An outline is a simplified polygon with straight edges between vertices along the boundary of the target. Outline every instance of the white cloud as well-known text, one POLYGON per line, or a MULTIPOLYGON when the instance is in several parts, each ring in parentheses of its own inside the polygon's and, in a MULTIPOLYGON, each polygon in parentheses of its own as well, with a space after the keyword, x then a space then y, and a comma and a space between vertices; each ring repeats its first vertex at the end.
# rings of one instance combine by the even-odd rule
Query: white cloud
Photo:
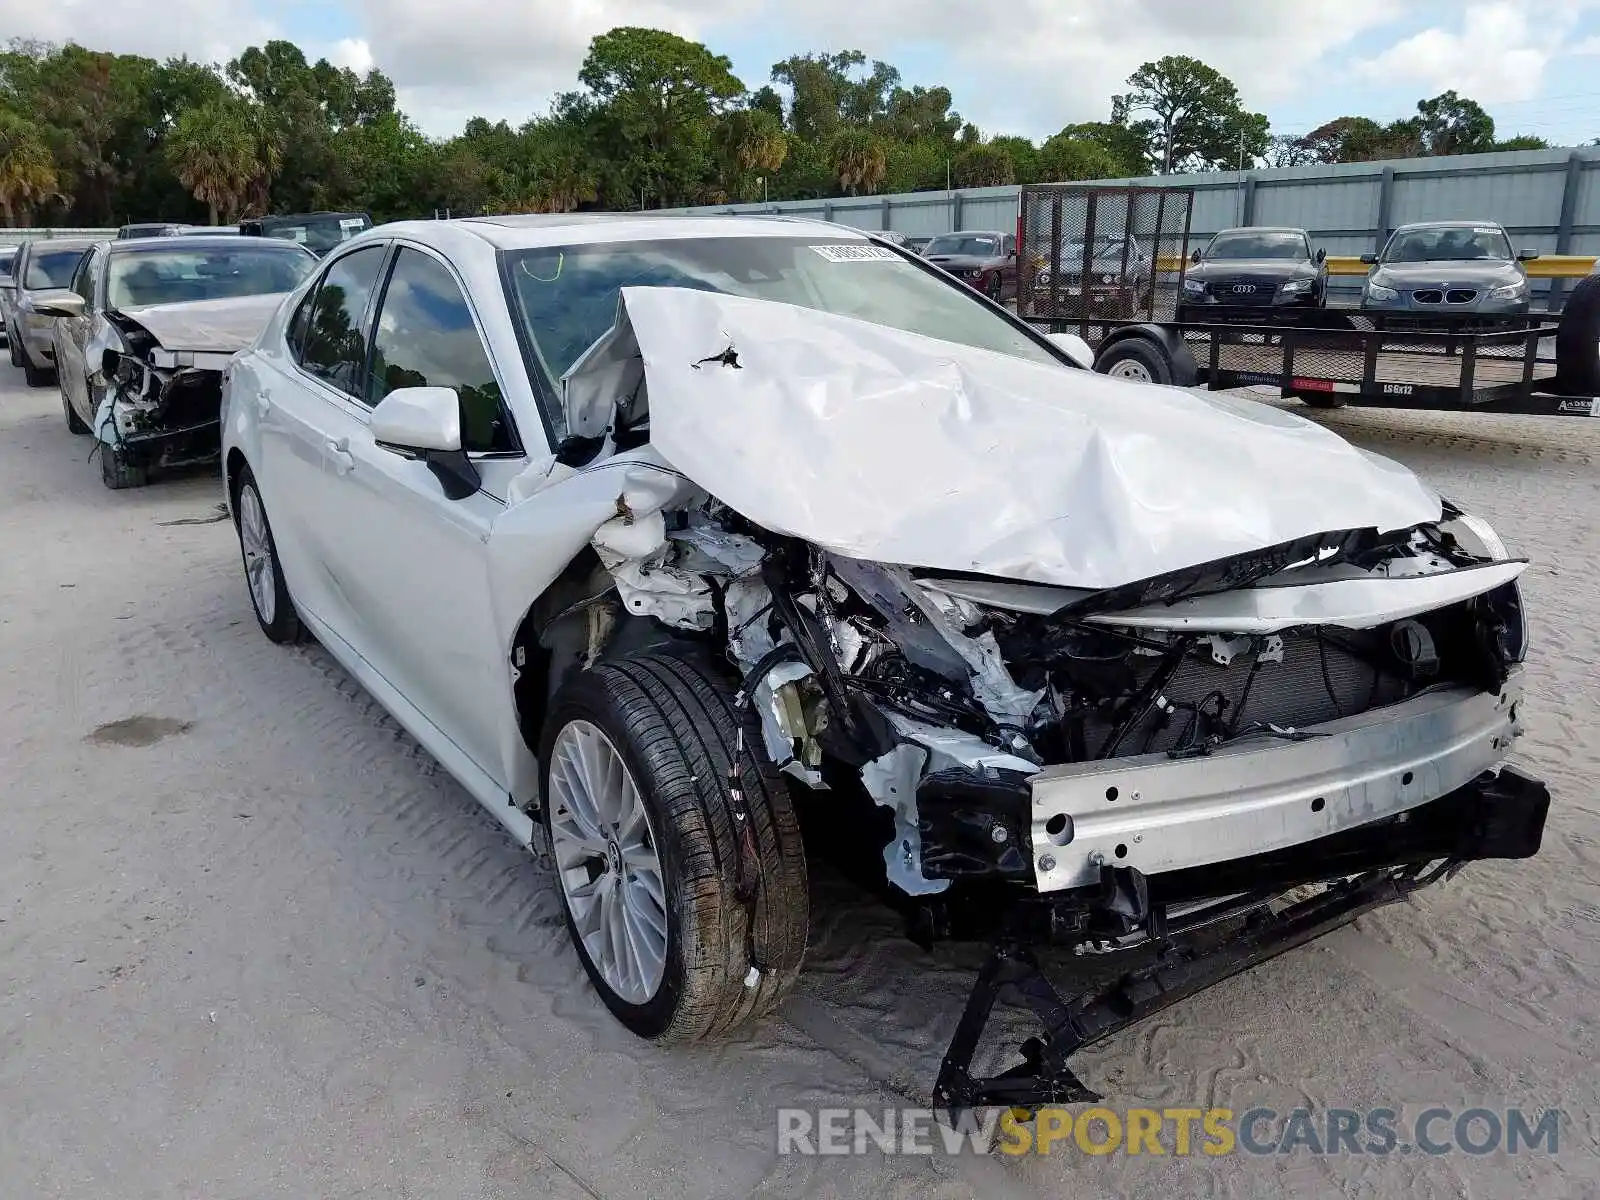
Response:
MULTIPOLYGON (((952 64, 940 80, 953 87, 962 113, 986 126, 1049 132, 1070 121, 1105 118, 1110 97, 1141 62, 1172 53, 1195 55, 1235 79, 1247 104, 1261 108, 1305 85, 1305 71, 1331 50, 1399 13, 1414 0, 1075 0, 1012 0, 1000 7, 977 0, 814 0, 796 6, 779 0, 531 0, 516 5, 500 0, 359 0, 366 39, 378 66, 395 80, 402 104, 432 133, 453 133, 470 114, 519 119, 541 110, 555 92, 572 87, 591 37, 617 24, 654 26, 705 40, 715 49, 754 30, 799 50, 851 47, 894 61, 896 48, 935 45, 949 52, 952 64)), ((744 80, 752 88, 766 81, 758 77, 744 80)))
POLYGON ((1545 68, 1553 57, 1570 49, 1564 45, 1584 4, 1570 2, 1534 3, 1501 0, 1473 5, 1465 9, 1459 31, 1435 26, 1411 36, 1373 58, 1356 64, 1359 75, 1388 83, 1417 81, 1434 93, 1452 89, 1487 104, 1530 100, 1540 94, 1545 68))
POLYGON ((260 7, 251 0, 124 0, 120 4, 97 0, 0 0, 0 26, 5 36, 59 43, 73 41, 92 49, 144 55, 159 59, 186 54, 203 62, 225 62, 247 47, 281 35, 274 22, 263 16, 260 7))
POLYGON ((345 38, 336 42, 328 52, 326 56, 332 65, 352 70, 363 75, 375 67, 375 58, 369 42, 363 38, 345 38))

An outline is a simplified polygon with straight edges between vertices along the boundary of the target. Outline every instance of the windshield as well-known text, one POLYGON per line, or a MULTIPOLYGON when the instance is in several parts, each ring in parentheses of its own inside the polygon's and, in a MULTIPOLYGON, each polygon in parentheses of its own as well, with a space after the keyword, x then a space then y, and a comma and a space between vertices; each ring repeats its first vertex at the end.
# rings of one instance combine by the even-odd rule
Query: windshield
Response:
POLYGON ((923 250, 923 255, 958 255, 988 257, 998 257, 1000 252, 1000 239, 998 235, 976 234, 953 234, 934 237, 923 250))
POLYGON ((1209 260, 1273 259, 1286 260, 1307 260, 1310 256, 1308 244, 1301 234, 1293 232, 1248 231, 1218 235, 1211 243, 1203 257, 1209 260))
POLYGON ((10 281, 16 252, 14 248, 0 250, 0 280, 10 281))
POLYGON ((1061 365, 1054 355, 963 287, 946 281, 887 247, 864 242, 818 243, 796 238, 724 237, 553 247, 513 252, 507 255, 513 303, 543 370, 553 384, 615 321, 622 286, 682 287, 792 304, 1042 363, 1061 365))
POLYGON ((34 290, 67 287, 78 263, 87 251, 87 247, 64 249, 59 248, 43 249, 36 247, 30 254, 23 283, 24 288, 34 290))
POLYGON ((263 236, 290 241, 303 245, 318 255, 323 255, 372 226, 370 220, 362 216, 343 216, 333 214, 326 216, 310 217, 287 224, 268 224, 263 227, 263 236))
MULTIPOLYGON (((1124 242, 1119 239, 1102 238, 1094 243, 1092 257, 1095 260, 1121 259, 1124 252, 1124 242)), ((1060 256, 1063 263, 1082 262, 1086 249, 1085 243, 1082 239, 1062 242, 1060 256)), ((1132 260, 1140 257, 1140 249, 1135 245, 1127 248, 1128 257, 1132 260)))
POLYGON ((1509 261, 1513 257, 1508 239, 1502 230, 1489 226, 1424 228, 1398 231, 1391 239, 1383 257, 1384 261, 1398 263, 1440 261, 1509 261))
POLYGON ((152 305, 239 297, 291 291, 317 266, 314 257, 288 248, 242 245, 237 247, 180 249, 175 248, 112 254, 108 268, 107 301, 111 308, 134 308, 152 305))

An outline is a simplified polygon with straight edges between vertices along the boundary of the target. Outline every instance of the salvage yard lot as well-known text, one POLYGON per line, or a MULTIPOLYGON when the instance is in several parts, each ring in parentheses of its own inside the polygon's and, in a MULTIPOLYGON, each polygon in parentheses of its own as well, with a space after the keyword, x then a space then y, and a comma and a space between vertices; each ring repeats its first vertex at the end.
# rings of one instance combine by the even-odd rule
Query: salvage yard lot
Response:
POLYGON ((285 651, 257 630, 214 475, 200 474, 121 494, 103 489, 86 440, 68 435, 55 389, 27 389, 9 369, 0 378, 0 1085, 0 1197, 491 1197, 1187 1195, 1593 1196, 1600 1185, 1600 1104, 1594 1067, 1600 1031, 1600 726, 1600 423, 1360 411, 1322 417, 1365 447, 1403 459, 1535 561, 1524 584, 1533 627, 1523 759, 1555 795, 1543 853, 1531 862, 1472 866, 1452 882, 1181 1005, 1076 1059, 1080 1074, 1118 1106, 1564 1108, 1559 1152, 1493 1156, 1089 1158, 1068 1149, 1024 1160, 777 1156, 780 1106, 922 1105, 980 956, 976 948, 922 953, 899 936, 893 917, 819 871, 808 969, 781 1013, 725 1048, 659 1051, 634 1040, 600 1007, 567 940, 553 883, 315 644, 285 651))

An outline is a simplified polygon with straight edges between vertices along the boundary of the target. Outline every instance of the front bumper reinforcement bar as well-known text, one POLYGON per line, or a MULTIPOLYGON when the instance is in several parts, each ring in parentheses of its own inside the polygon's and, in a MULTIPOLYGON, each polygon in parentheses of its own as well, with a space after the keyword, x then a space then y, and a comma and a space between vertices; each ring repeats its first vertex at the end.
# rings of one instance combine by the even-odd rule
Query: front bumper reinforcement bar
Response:
MULTIPOLYGON (((1449 876, 1470 860, 1531 858, 1538 851, 1550 799, 1546 786, 1509 768, 1480 778, 1397 819, 1337 834, 1284 853, 1260 856, 1258 885, 1281 891, 1303 884, 1327 883, 1324 891, 1275 912, 1264 905, 1254 908, 1237 934, 1203 948, 1175 939, 1159 902, 1150 908, 1150 929, 1164 931, 1155 961, 1125 974, 1106 987, 1065 998, 1045 976, 1032 949, 1018 938, 1001 938, 980 971, 941 1066, 932 1099, 955 1122, 964 1110, 999 1106, 1033 1110, 1041 1106, 1101 1100, 1068 1066, 1068 1057, 1177 1002, 1449 876), (972 1060, 996 1001, 1008 991, 1034 1013, 1044 1032, 1019 1046, 1021 1062, 991 1077, 973 1077, 972 1060)), ((1240 860, 1220 883, 1224 887, 1242 883, 1257 860, 1240 860)), ((1152 898, 1171 891, 1158 875, 1147 880, 1152 898)), ((1178 891, 1192 894, 1194 881, 1186 878, 1178 891)))

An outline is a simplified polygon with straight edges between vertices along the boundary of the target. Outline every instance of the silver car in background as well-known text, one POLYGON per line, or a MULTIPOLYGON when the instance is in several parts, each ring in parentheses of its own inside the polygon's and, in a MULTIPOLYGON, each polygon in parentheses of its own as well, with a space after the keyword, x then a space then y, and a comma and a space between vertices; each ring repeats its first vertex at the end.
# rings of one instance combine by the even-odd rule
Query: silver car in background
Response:
POLYGON ((1529 311, 1530 287, 1522 262, 1539 257, 1537 249, 1514 250, 1504 227, 1492 221, 1447 221, 1410 224, 1394 230, 1381 255, 1362 255, 1362 261, 1370 265, 1361 303, 1364 310, 1436 316, 1459 314, 1521 314, 1529 311))
POLYGON ((55 369, 53 338, 55 317, 36 310, 33 302, 40 296, 66 287, 82 257, 94 243, 89 239, 64 239, 34 239, 23 244, 13 263, 14 290, 4 296, 4 317, 8 334, 10 360, 13 366, 22 368, 28 386, 43 387, 53 381, 55 369))

